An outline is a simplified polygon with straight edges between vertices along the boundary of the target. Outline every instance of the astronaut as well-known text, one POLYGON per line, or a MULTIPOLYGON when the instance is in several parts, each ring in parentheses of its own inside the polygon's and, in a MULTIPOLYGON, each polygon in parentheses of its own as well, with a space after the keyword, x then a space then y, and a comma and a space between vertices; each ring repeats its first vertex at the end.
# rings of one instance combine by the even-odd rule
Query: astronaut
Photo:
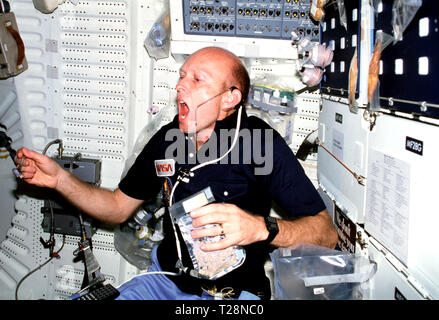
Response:
POLYGON ((174 203, 210 186, 217 201, 190 212, 195 230, 190 235, 195 239, 222 235, 222 240, 205 244, 202 249, 206 251, 222 250, 234 246, 242 246, 246 252, 246 259, 241 266, 215 280, 201 279, 181 271, 181 265, 191 267, 191 261, 184 245, 180 265, 176 244, 176 236, 183 242, 179 233, 175 233, 169 215, 165 215, 164 225, 165 237, 152 253, 153 263, 149 271, 164 271, 175 272, 178 276, 159 274, 136 277, 120 287, 120 299, 200 299, 209 298, 206 292, 214 288, 219 292, 225 288, 233 288, 233 298, 254 297, 268 300, 271 296, 270 283, 265 274, 264 264, 270 251, 277 247, 285 247, 306 243, 334 248, 337 240, 337 234, 323 202, 291 150, 280 135, 260 118, 246 116, 244 104, 249 91, 250 82, 248 74, 241 60, 229 51, 215 47, 207 47, 194 52, 181 67, 179 80, 177 84, 178 113, 171 123, 165 125, 152 137, 115 190, 100 188, 84 183, 46 156, 26 148, 17 151, 16 164, 20 164, 24 181, 39 186, 53 188, 82 211, 99 220, 118 225, 127 220, 143 202, 156 196, 165 183, 175 186, 182 172, 190 172, 194 167, 199 166, 185 183, 180 181, 170 198, 174 203), (235 142, 221 138, 221 130, 231 132, 238 127, 240 132, 246 131, 252 143, 242 143, 242 139, 235 142), (220 158, 224 150, 235 150, 219 161, 203 166, 198 155, 209 153, 214 158, 220 158), (156 159, 174 165, 174 176, 163 176, 155 164, 156 159), (269 216, 274 201, 286 215, 282 220, 269 216), (171 160, 169 149, 184 148, 179 157, 171 160), (265 158, 264 164, 257 161, 254 155, 256 148, 265 158), (180 132, 183 139, 169 133, 180 132), (263 166, 270 169, 258 173, 263 166), (177 138, 182 142, 176 145, 177 138))

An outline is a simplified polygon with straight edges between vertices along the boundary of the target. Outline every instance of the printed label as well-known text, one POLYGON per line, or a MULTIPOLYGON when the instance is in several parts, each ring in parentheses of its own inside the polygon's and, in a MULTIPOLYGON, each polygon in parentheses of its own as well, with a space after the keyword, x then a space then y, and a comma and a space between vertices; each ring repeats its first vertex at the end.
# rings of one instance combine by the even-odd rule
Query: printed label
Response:
POLYGON ((356 233, 356 226, 342 211, 338 206, 335 206, 335 223, 338 235, 338 245, 342 251, 346 252, 355 253, 356 233))
POLYGON ((405 146, 406 150, 407 150, 422 156, 423 154, 423 142, 421 141, 407 136, 406 138, 406 142, 405 146))
POLYGON ((338 113, 335 113, 335 121, 341 124, 343 123, 343 115, 338 113))

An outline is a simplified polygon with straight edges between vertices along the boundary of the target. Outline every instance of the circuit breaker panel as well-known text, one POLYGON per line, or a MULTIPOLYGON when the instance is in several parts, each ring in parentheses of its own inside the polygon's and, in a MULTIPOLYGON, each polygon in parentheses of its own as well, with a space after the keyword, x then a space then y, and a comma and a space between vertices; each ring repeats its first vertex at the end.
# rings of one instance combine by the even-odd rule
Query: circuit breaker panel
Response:
POLYGON ((319 24, 311 19, 309 15, 310 7, 310 1, 298 0, 285 0, 273 1, 269 0, 249 1, 236 0, 214 1, 182 0, 184 13, 184 30, 186 34, 225 36, 250 37, 281 39, 291 39, 291 33, 295 32, 299 35, 304 35, 315 41, 319 41, 319 24))

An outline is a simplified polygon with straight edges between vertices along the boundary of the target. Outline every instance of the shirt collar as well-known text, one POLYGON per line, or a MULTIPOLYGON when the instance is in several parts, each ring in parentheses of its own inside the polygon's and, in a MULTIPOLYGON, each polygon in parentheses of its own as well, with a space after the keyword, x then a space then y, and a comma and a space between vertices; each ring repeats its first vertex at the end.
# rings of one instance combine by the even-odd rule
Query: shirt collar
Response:
MULTIPOLYGON (((238 108, 235 112, 225 118, 221 120, 217 120, 215 126, 214 131, 216 131, 222 129, 229 129, 236 128, 237 120, 239 110, 238 108)), ((242 128, 242 124, 246 121, 247 117, 245 107, 241 106, 242 110, 240 127, 242 128)))

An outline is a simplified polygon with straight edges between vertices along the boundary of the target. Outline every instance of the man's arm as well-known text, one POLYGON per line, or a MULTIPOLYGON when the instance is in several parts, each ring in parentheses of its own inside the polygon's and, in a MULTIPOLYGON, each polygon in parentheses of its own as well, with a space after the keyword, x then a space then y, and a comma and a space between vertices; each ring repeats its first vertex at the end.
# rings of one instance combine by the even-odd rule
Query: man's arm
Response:
MULTIPOLYGON (((305 243, 328 247, 329 248, 334 248, 337 243, 338 236, 334 226, 326 210, 324 210, 313 216, 307 216, 292 220, 278 219, 279 233, 270 244, 279 247, 285 247, 301 243, 305 243)), ((264 234, 263 238, 268 239, 268 229, 264 234)))
MULTIPOLYGON (((207 251, 223 249, 233 245, 245 245, 260 241, 266 240, 269 234, 264 221, 263 217, 250 214, 232 204, 211 204, 191 212, 194 227, 199 227, 208 224, 218 224, 218 226, 195 230, 192 233, 192 237, 197 238, 208 236, 218 236, 223 230, 226 237, 222 240, 215 243, 209 243, 202 249, 207 251)), ((325 209, 314 216, 307 216, 292 220, 278 219, 279 233, 274 239, 271 244, 275 246, 282 247, 294 246, 301 243, 305 243, 334 248, 337 242, 338 236, 331 220, 325 209)))
POLYGON ((21 171, 23 175, 23 180, 33 185, 55 189, 70 202, 84 212, 97 219, 105 222, 115 224, 120 223, 126 220, 143 201, 135 199, 126 195, 118 189, 113 191, 93 186, 82 181, 72 174, 61 167, 53 160, 46 156, 25 148, 18 150, 15 162, 18 164, 22 163, 21 167, 21 171))

